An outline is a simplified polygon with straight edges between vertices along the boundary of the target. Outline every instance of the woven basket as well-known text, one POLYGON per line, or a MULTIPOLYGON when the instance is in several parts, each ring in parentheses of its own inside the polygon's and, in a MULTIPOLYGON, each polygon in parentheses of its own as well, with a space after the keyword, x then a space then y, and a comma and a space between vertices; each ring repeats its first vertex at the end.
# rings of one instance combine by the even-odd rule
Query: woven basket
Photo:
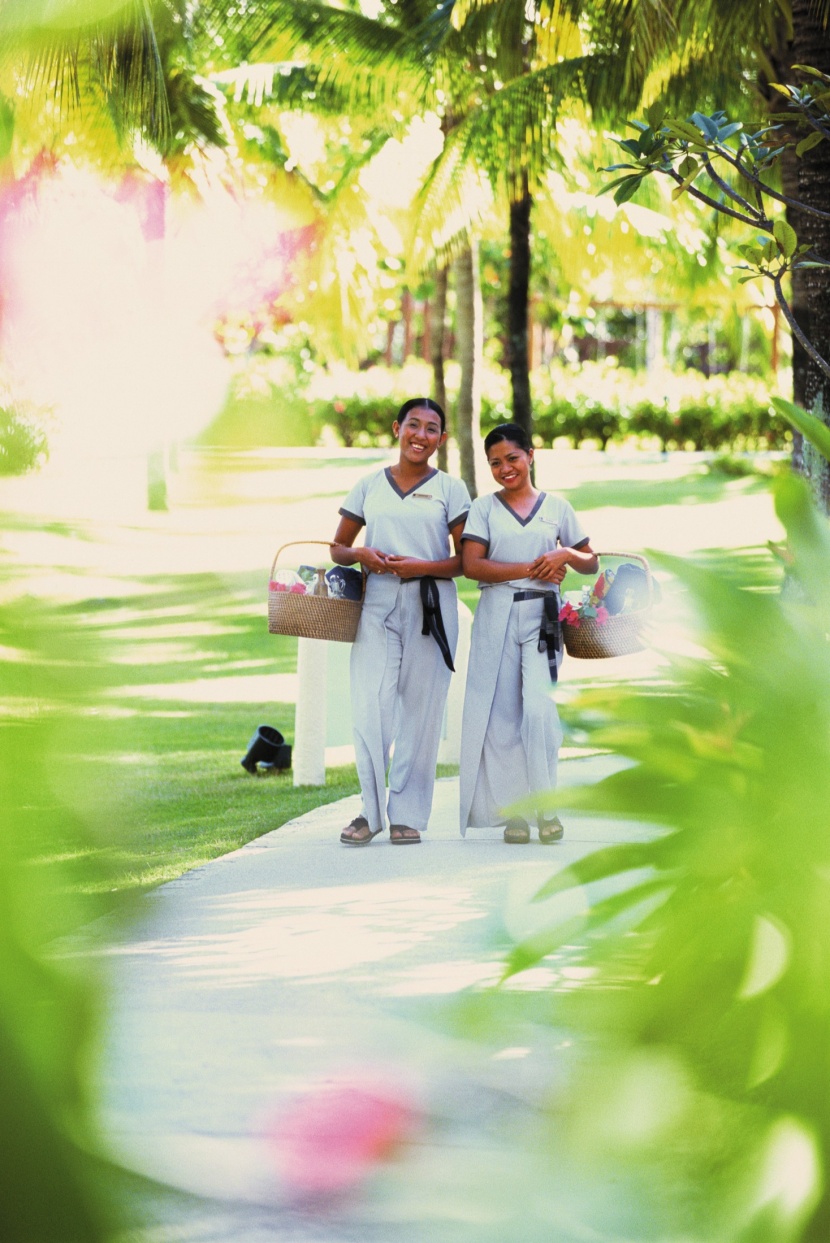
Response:
POLYGON ((598 557, 613 557, 639 563, 645 568, 647 582, 648 602, 645 607, 628 613, 612 614, 601 624, 594 618, 581 618, 579 627, 563 622, 562 629, 565 648, 569 656, 582 659, 596 659, 609 658, 633 653, 645 649, 647 645, 646 637, 654 598, 654 587, 649 565, 645 558, 635 554, 625 553, 599 553, 598 557))
POLYGON ((321 544, 329 549, 331 545, 323 541, 294 541, 280 547, 274 557, 269 578, 268 603, 268 625, 269 633, 344 642, 354 642, 361 614, 362 601, 338 599, 331 597, 274 590, 271 585, 279 556, 287 548, 298 545, 321 544))

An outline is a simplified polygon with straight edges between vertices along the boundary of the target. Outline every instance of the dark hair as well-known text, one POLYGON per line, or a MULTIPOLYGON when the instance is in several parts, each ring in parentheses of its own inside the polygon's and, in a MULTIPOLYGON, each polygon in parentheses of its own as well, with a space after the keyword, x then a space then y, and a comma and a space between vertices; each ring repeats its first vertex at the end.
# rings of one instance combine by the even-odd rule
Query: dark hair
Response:
POLYGON ((518 424, 514 422, 508 422, 497 426, 490 431, 484 441, 484 447, 485 453, 489 453, 490 449, 496 444, 505 441, 512 443, 527 453, 531 452, 532 446, 528 433, 518 424))
POLYGON ((402 423, 409 412, 414 409, 419 408, 426 408, 438 415, 440 419, 442 432, 446 431, 446 420, 444 412, 440 405, 432 399, 426 398, 416 398, 410 399, 403 403, 396 417, 397 423, 402 423))

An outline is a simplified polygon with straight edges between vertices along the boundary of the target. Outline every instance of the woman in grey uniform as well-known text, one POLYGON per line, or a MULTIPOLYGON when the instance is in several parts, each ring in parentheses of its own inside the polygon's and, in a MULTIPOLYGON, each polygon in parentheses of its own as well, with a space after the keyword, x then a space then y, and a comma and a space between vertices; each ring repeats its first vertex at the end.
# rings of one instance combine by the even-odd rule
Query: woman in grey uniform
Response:
MULTIPOLYGON (((481 592, 474 619, 462 728, 460 772, 460 824, 462 836, 468 828, 505 824, 504 841, 514 843, 530 841, 530 825, 520 817, 506 819, 503 809, 535 792, 554 788, 562 731, 551 691, 562 655, 558 587, 569 567, 583 574, 596 573, 598 561, 572 507, 561 498, 538 491, 531 483, 532 448, 522 427, 510 422, 494 428, 483 442, 490 467, 501 490, 473 501, 463 535, 463 571, 467 577, 478 581, 481 592)), ((540 842, 551 843, 563 835, 560 820, 537 815, 540 842)))
POLYGON ((461 572, 460 539, 470 502, 466 485, 431 466, 430 460, 446 437, 444 412, 432 399, 417 398, 404 403, 392 427, 400 450, 397 464, 364 477, 346 497, 332 548, 332 560, 341 565, 359 564, 367 573, 363 610, 351 658, 351 693, 356 762, 363 801, 362 812, 342 831, 340 841, 351 846, 368 845, 389 824, 392 844, 416 844, 430 816, 441 727, 458 632, 455 579, 461 572), (364 548, 352 546, 362 527, 366 527, 364 548), (393 741, 394 751, 386 788, 386 774, 393 741))

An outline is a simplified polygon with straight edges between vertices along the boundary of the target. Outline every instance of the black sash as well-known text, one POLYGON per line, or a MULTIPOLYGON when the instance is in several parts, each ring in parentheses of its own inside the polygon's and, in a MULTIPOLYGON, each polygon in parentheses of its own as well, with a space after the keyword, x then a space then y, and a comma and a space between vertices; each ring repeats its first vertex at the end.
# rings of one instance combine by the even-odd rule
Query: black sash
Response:
POLYGON ((421 599, 423 608, 423 618, 422 635, 426 636, 431 634, 438 644, 445 664, 451 672, 455 672, 453 661, 441 611, 440 597, 435 577, 430 576, 424 576, 419 579, 421 599))
POLYGON ((558 679, 557 654, 562 648, 562 631, 559 619, 559 597, 557 592, 525 590, 514 592, 513 601, 541 598, 544 602, 543 606, 544 610, 538 645, 538 651, 547 651, 547 655, 551 681, 555 683, 558 679))

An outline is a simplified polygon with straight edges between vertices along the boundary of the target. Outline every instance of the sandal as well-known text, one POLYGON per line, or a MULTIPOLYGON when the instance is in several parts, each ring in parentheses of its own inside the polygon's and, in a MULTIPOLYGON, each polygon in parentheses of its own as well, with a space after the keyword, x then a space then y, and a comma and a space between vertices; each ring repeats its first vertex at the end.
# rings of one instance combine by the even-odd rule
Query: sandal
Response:
POLYGON ((564 831, 564 827, 558 817, 554 816, 551 820, 547 820, 540 818, 538 822, 539 841, 543 844, 550 844, 559 840, 563 837, 564 831))
POLYGON ((530 842, 530 829, 528 823, 522 818, 516 817, 508 820, 504 831, 504 841, 509 844, 525 844, 530 842))
POLYGON ((340 833, 340 843, 355 846, 364 846, 370 844, 373 838, 383 830, 371 831, 367 820, 362 815, 357 817, 340 833))
POLYGON ((405 825, 390 825, 390 836, 392 844, 417 844, 421 842, 420 832, 417 830, 405 825))

